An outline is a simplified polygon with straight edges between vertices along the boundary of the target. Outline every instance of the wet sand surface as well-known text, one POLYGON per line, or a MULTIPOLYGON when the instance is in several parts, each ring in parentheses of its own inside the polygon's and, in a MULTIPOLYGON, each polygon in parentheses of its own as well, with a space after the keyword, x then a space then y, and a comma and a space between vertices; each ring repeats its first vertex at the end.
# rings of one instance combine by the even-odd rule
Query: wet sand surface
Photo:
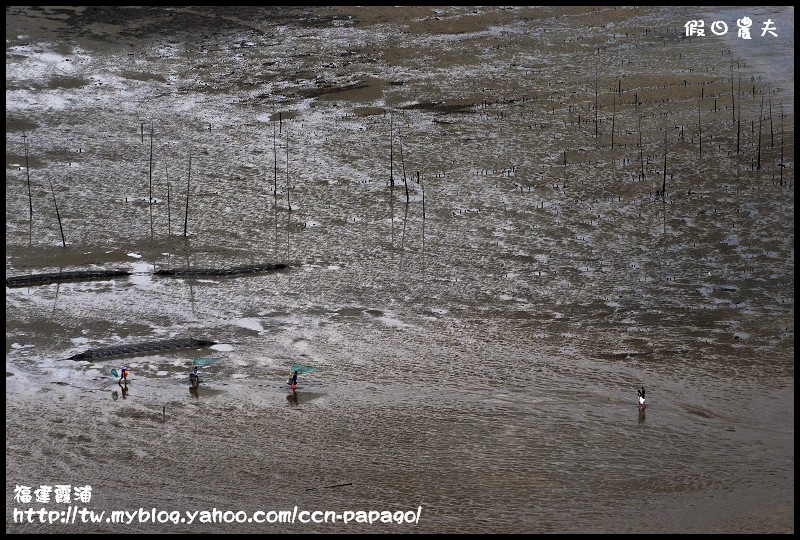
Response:
POLYGON ((688 18, 724 19, 733 29, 744 12, 690 13, 684 8, 426 7, 206 8, 6 8, 6 276, 126 267, 131 276, 6 289, 6 531, 56 533, 472 532, 487 533, 794 533, 794 162, 793 8, 752 8, 753 41, 724 36, 685 37, 688 18), (66 511, 70 503, 15 500, 16 486, 91 486, 91 500, 70 502, 94 511, 265 511, 421 511, 418 523, 129 523, 18 523, 14 510, 66 511), (88 349, 186 338, 211 339, 214 347, 92 360, 66 360, 88 349), (154 275, 159 269, 232 267, 287 262, 288 270, 250 275, 201 277, 154 275), (294 361, 316 367, 292 393, 285 380, 294 361), (199 389, 188 387, 193 357, 222 357, 202 371, 199 389), (130 365, 126 393, 109 373, 130 365), (755 29, 776 20, 778 37, 770 41, 755 29), (638 413, 635 393, 646 386, 648 409, 638 413))

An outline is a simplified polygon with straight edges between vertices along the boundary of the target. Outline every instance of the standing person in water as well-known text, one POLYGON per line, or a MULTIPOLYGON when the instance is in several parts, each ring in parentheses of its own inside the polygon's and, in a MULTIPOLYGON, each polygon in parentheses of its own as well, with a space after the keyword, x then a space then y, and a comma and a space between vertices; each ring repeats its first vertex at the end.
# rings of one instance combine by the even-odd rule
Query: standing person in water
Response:
POLYGON ((199 384, 199 379, 198 368, 196 365, 192 367, 194 368, 190 374, 190 381, 194 382, 196 380, 199 384))
POLYGON ((121 386, 123 379, 125 382, 127 385, 128 368, 127 366, 122 366, 120 369, 120 378, 118 382, 121 386))
POLYGON ((293 391, 296 390, 297 382, 298 371, 296 369, 292 374, 289 381, 291 385, 293 391))

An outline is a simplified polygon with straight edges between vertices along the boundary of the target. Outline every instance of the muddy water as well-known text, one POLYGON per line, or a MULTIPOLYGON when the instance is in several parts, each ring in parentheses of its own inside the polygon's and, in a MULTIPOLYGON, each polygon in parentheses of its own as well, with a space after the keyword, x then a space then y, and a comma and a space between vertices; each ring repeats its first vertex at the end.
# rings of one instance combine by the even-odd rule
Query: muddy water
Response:
MULTIPOLYGON (((720 39, 683 38, 686 14, 673 9, 461 8, 277 10, 12 9, 7 24, 6 275, 128 266, 134 275, 120 279, 6 290, 7 531, 16 532, 781 532, 794 531, 793 86, 720 39), (14 487, 57 484, 92 486, 91 510, 225 511, 316 510, 422 510, 418 524, 57 524, 14 524, 13 508, 63 510, 66 503, 16 503, 14 487), (63 360, 86 349, 180 337, 208 337, 219 346, 91 362, 63 360), (287 271, 226 278, 155 277, 154 269, 182 267, 227 267, 286 261, 287 271), (187 372, 195 355, 224 358, 203 371, 200 389, 190 391, 187 372), (293 395, 284 382, 293 361, 315 366, 293 395), (132 369, 126 394, 108 373, 123 362, 132 369), (637 412, 634 390, 646 385, 648 409, 637 412), (29 214, 28 175, 34 215, 29 214)), ((793 57, 793 43, 776 40, 770 60, 779 64, 793 57)))

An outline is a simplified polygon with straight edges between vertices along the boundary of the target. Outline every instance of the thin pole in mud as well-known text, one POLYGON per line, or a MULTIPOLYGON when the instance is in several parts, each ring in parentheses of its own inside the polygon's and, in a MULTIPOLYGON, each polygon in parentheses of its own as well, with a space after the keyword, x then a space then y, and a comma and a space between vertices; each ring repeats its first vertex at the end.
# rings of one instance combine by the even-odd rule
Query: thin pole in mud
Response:
MULTIPOLYGON (((53 309, 51 313, 55 313, 57 305, 57 303, 60 287, 60 281, 61 283, 60 279, 57 283, 56 292, 55 290, 53 309)), ((60 273, 61 273, 62 267, 60 267, 59 272, 60 273)))
POLYGON ((153 151, 154 129, 152 122, 151 121, 150 145, 149 168, 149 199, 148 203, 150 214, 150 220, 151 238, 155 237, 154 236, 153 221, 153 200, 152 179, 153 157, 153 151))
POLYGON ((664 168, 661 195, 663 201, 665 198, 666 181, 667 173, 667 135, 668 131, 667 126, 665 121, 664 131, 665 135, 664 154, 664 168))
POLYGON ((48 178, 49 183, 51 188, 51 192, 54 202, 55 209, 62 239, 62 243, 63 247, 66 247, 65 237, 63 231, 62 222, 60 218, 60 215, 57 204, 53 185, 52 180, 48 178))
POLYGON ((740 151, 740 136, 741 114, 742 107, 741 104, 741 73, 739 76, 739 85, 738 89, 740 101, 738 120, 736 123, 737 125, 737 156, 740 151))
POLYGON ((424 165, 423 167, 423 173, 421 176, 419 171, 417 174, 419 183, 420 183, 422 196, 422 213, 423 223, 425 219, 425 203, 424 180, 424 165))
POLYGON ((394 186, 393 169, 393 111, 390 110, 390 180, 390 186, 394 186))
POLYGON ((167 188, 167 200, 168 222, 168 236, 171 236, 171 215, 170 192, 170 186, 168 174, 168 163, 165 158, 165 172, 167 188))
POLYGON ((29 166, 28 151, 27 136, 24 132, 23 137, 25 153, 26 172, 27 178, 27 184, 29 199, 29 245, 32 244, 32 218, 33 214, 32 203, 32 198, 30 177, 29 166))
POLYGON ((735 113, 735 109, 734 86, 734 82, 733 77, 732 64, 730 65, 731 77, 730 76, 731 84, 731 90, 732 112, 732 122, 734 123, 736 122, 735 113))
POLYGON ((274 121, 275 111, 275 99, 273 95, 272 104, 273 140, 274 172, 273 201, 273 210, 275 227, 274 231, 275 235, 274 249, 275 257, 277 257, 279 252, 278 229, 279 230, 277 204, 277 184, 278 172, 277 149, 277 137, 276 133, 277 127, 274 121))
POLYGON ((774 134, 773 127, 772 112, 772 108, 771 89, 768 88, 769 100, 769 114, 770 128, 771 142, 770 147, 773 148, 774 146, 774 134))
POLYGON ((191 163, 191 153, 189 156, 189 166, 187 178, 187 189, 186 200, 185 215, 184 228, 184 232, 183 236, 187 238, 188 224, 189 198, 190 190, 191 163))
POLYGON ((763 91, 762 93, 761 106, 760 110, 759 121, 758 143, 757 162, 757 168, 756 170, 760 171, 761 167, 761 147, 762 127, 764 100, 763 91))
POLYGON ((400 132, 400 128, 398 128, 398 137, 399 141, 401 162, 403 179, 405 188, 406 200, 406 204, 409 205, 409 193, 407 179, 404 166, 403 150, 402 143, 402 138, 400 132))
POLYGON ((595 138, 598 139, 598 130, 599 126, 598 115, 599 104, 598 83, 598 67, 596 63, 595 68, 595 138))
POLYGON ((402 259, 405 253, 404 246, 405 233, 409 207, 408 203, 405 207, 403 222, 403 226, 401 240, 401 262, 400 267, 402 268, 403 264, 402 259))
POLYGON ((143 144, 144 138, 144 122, 142 122, 140 126, 141 136, 141 141, 143 144))
POLYGON ((274 185, 273 187, 274 197, 277 197, 277 179, 278 175, 277 154, 276 131, 277 127, 273 120, 273 143, 274 165, 274 185))
MULTIPOLYGON (((288 129, 287 127, 286 142, 286 161, 287 193, 287 202, 288 212, 291 213, 292 209, 290 202, 290 192, 291 188, 289 172, 289 144, 288 129)), ((287 221, 287 228, 289 224, 287 221)))
POLYGON ((784 158, 784 122, 783 124, 784 115, 783 104, 781 100, 780 106, 781 104, 781 149, 780 172, 780 185, 783 186, 783 180, 784 158))
POLYGON ((287 232, 286 239, 286 260, 289 261, 290 259, 290 233, 291 215, 290 211, 287 215, 286 234, 287 232))
POLYGON ((643 155, 642 130, 641 129, 641 115, 638 110, 639 104, 638 98, 638 94, 635 94, 635 99, 638 122, 640 157, 641 170, 640 173, 640 181, 644 181, 645 178, 643 155))
MULTIPOLYGON (((425 247, 425 225, 426 223, 424 205, 424 184, 423 183, 422 196, 423 215, 421 231, 422 237, 421 249, 422 263, 422 285, 424 291, 426 274, 425 247)), ((424 169, 422 175, 424 178, 424 169)))

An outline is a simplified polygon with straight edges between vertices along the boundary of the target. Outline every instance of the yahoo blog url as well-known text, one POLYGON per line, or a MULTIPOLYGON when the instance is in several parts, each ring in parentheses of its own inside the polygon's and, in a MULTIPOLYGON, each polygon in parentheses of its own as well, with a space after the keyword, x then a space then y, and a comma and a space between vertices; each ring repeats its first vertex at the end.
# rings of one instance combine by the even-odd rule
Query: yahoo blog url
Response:
POLYGON ((99 523, 130 524, 135 522, 139 524, 152 523, 192 524, 197 523, 205 524, 264 523, 270 524, 301 523, 363 523, 370 524, 374 523, 419 524, 422 507, 410 511, 348 510, 342 512, 314 510, 301 510, 296 506, 291 510, 256 511, 251 514, 244 511, 224 511, 216 509, 201 511, 160 511, 155 508, 148 509, 140 508, 134 511, 119 510, 109 511, 95 511, 85 508, 70 506, 64 510, 48 510, 44 508, 13 509, 13 523, 35 523, 62 524, 99 523))

